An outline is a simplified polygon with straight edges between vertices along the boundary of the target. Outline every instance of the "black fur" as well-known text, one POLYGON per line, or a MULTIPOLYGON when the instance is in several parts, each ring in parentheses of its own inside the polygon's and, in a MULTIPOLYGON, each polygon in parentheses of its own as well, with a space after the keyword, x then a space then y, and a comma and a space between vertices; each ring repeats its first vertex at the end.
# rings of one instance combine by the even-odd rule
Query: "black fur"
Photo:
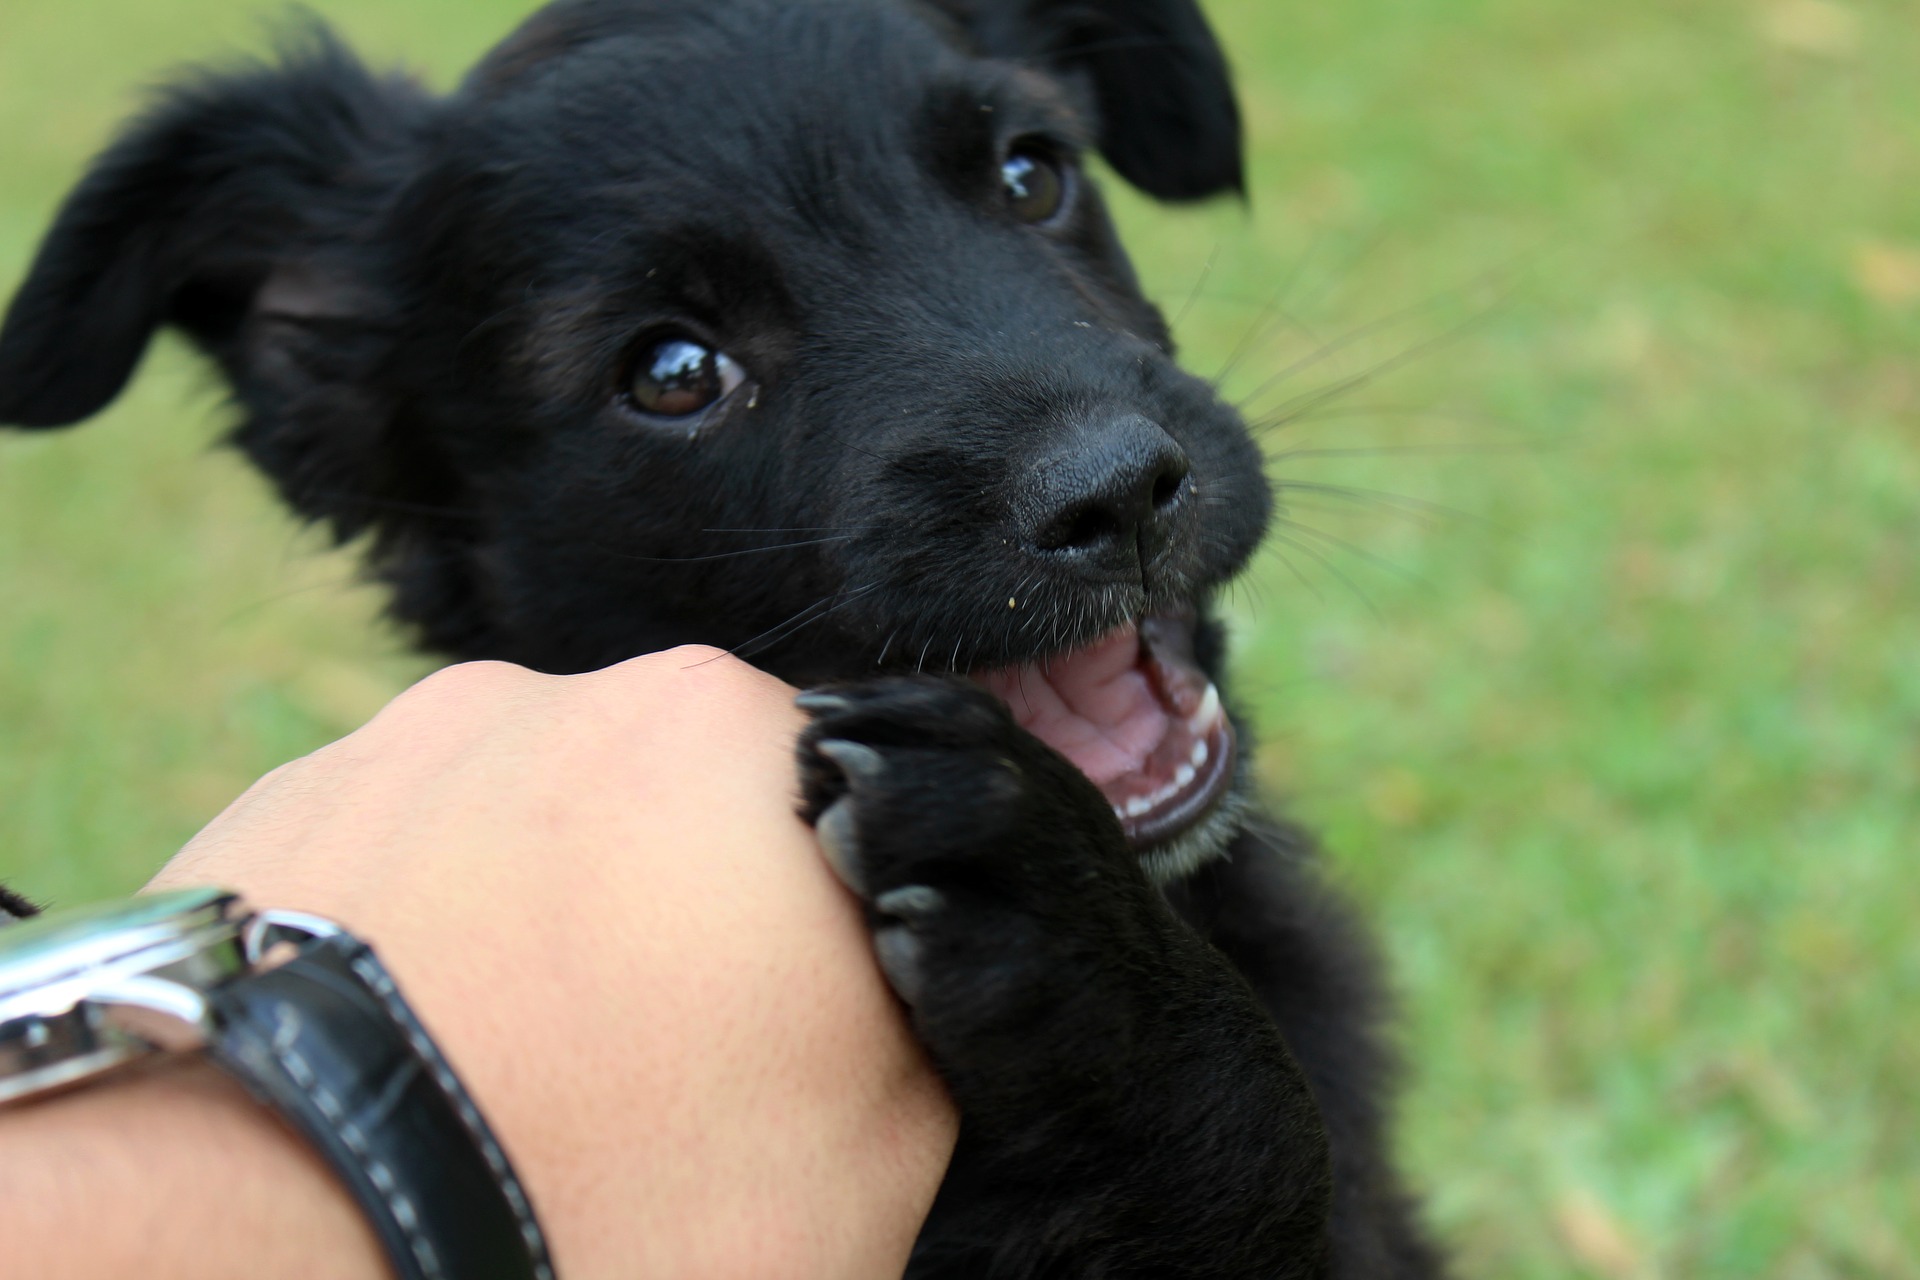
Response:
POLYGON ((275 65, 203 77, 171 90, 103 156, 66 203, 0 330, 0 422, 50 428, 85 418, 115 398, 158 326, 182 329, 223 368, 243 415, 234 438, 303 516, 365 543, 398 617, 432 650, 574 672, 684 641, 724 645, 797 684, 826 684, 800 755, 809 812, 839 870, 869 902, 880 956, 962 1106, 962 1146, 914 1257, 914 1277, 1432 1277, 1439 1272, 1390 1171, 1381 1125, 1387 1074, 1372 961, 1291 829, 1223 816, 1199 835, 1198 871, 1157 885, 1094 787, 973 686, 941 676, 1064 652, 1142 616, 1197 612, 1201 663, 1221 665, 1210 599, 1252 554, 1270 510, 1259 456, 1236 413, 1173 363, 1169 333, 1137 284, 1077 155, 1097 146, 1124 177, 1163 199, 1197 198, 1240 188, 1240 126, 1223 56, 1191 0, 564 0, 533 17, 445 99, 372 75, 321 31, 300 38, 275 65), (624 390, 663 334, 692 338, 736 360, 746 384, 693 418, 649 418, 624 390), (999 166, 1020 139, 1068 175, 1068 207, 1046 226, 1011 217, 999 166))
POLYGON ((40 909, 32 902, 4 886, 0 886, 0 925, 14 920, 27 918, 39 913, 40 909))

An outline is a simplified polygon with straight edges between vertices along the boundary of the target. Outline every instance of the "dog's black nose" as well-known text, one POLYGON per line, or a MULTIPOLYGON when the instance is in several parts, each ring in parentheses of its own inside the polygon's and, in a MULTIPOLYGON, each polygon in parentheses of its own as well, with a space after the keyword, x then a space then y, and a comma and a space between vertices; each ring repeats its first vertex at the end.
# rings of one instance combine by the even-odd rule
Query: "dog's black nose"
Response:
POLYGON ((1186 488, 1190 462, 1176 441, 1159 425, 1137 414, 1082 426, 1034 463, 1024 500, 1019 503, 1029 545, 1043 552, 1075 555, 1100 568, 1128 571, 1155 555, 1167 540, 1172 514, 1186 488))

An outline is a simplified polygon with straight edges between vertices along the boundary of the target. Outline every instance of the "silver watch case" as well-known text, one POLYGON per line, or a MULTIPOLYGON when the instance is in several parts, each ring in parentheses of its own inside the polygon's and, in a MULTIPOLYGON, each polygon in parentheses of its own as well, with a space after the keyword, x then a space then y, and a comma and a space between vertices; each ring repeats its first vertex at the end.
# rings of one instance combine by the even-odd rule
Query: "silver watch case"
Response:
POLYGON ((192 1052, 204 1047, 211 1029, 206 995, 219 985, 273 964, 276 945, 337 933, 339 927, 318 917, 292 912, 254 912, 231 890, 201 888, 166 892, 55 912, 0 929, 0 1105, 64 1088, 152 1054, 192 1052))

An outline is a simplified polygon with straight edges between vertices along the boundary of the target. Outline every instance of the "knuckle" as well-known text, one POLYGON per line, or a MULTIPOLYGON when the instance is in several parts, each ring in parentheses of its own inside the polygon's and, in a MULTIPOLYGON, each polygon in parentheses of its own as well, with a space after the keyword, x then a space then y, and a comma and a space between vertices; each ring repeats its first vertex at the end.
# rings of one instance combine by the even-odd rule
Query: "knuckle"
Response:
POLYGON ((469 695, 503 691, 517 687, 529 677, 530 673, 514 664, 500 661, 472 661, 445 667, 427 676, 401 695, 402 699, 452 695, 469 695))
POLYGON ((773 679, 726 650, 707 645, 689 644, 637 657, 610 670, 648 683, 661 682, 684 685, 702 691, 763 686, 773 679))
POLYGON ((394 732, 417 732, 423 726, 471 719, 477 712, 524 700, 541 676, 510 663, 495 661, 476 661, 447 666, 427 675, 394 698, 359 732, 378 736, 394 732))
POLYGON ((662 656, 678 666, 688 666, 717 664, 724 669, 732 667, 747 668, 747 664, 726 650, 714 646, 701 644, 686 644, 666 651, 662 656))

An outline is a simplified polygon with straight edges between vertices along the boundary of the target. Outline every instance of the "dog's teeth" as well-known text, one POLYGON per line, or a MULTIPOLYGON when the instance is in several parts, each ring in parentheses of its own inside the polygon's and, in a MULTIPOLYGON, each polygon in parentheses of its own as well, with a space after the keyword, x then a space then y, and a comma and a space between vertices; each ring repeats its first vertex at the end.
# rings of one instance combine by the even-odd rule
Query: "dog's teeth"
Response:
POLYGON ((1196 734, 1203 734, 1211 729, 1220 715, 1220 702, 1216 686, 1209 682, 1199 708, 1187 721, 1187 728, 1196 734))
POLYGON ((1151 811, 1155 805, 1154 797, 1142 796, 1137 796, 1128 800, 1125 809, 1125 817, 1140 817, 1151 811))
POLYGON ((1183 789, 1192 783, 1197 775, 1195 766, 1188 764, 1182 764, 1175 773, 1174 780, 1176 789, 1183 789))
POLYGON ((1188 767, 1196 771, 1207 763, 1210 753, 1206 740, 1202 738, 1197 738, 1190 754, 1188 767))

